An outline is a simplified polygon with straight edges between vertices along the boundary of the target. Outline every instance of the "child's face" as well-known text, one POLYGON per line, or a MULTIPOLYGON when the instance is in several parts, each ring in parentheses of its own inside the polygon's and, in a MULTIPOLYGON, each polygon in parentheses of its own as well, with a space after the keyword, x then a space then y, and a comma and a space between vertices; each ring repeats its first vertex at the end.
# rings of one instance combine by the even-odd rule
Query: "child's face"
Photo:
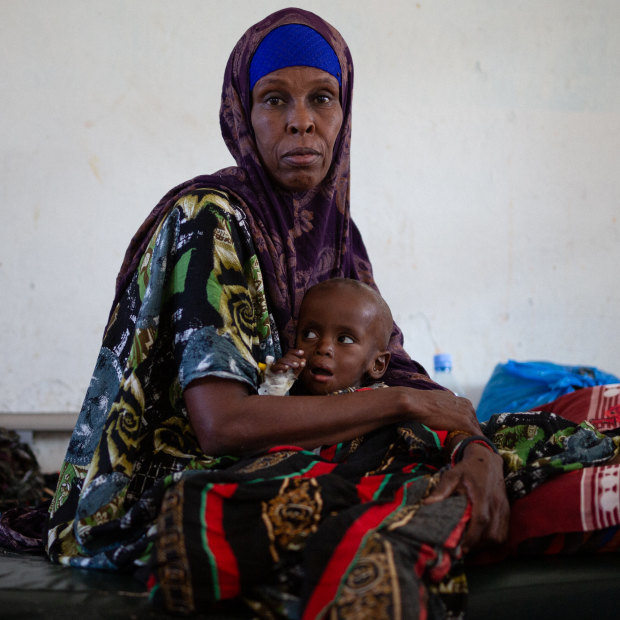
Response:
POLYGON ((387 361, 379 345, 385 338, 385 331, 377 306, 369 296, 347 287, 334 286, 311 292, 303 300, 298 323, 296 347, 304 351, 306 365, 299 378, 310 394, 326 394, 350 387, 359 387, 366 376, 378 379, 384 372, 387 361), (377 374, 377 365, 381 369, 377 374))

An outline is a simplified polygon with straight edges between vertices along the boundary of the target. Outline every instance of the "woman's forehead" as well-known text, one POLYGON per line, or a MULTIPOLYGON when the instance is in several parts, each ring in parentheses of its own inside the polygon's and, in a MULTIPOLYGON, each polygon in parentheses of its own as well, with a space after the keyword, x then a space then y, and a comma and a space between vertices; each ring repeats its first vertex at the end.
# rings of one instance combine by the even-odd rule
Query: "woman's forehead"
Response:
POLYGON ((288 85, 293 82, 298 83, 302 83, 312 87, 326 86, 338 90, 339 86, 338 82, 332 75, 325 71, 314 67, 302 66, 297 65, 276 70, 267 74, 258 80, 253 90, 284 85, 288 85))

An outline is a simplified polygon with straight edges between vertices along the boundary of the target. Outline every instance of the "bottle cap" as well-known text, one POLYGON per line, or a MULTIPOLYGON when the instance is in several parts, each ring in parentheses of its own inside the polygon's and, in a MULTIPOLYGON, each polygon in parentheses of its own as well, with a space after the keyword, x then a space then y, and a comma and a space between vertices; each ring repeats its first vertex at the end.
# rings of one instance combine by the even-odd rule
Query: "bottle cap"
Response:
POLYGON ((435 370, 444 369, 452 369, 452 358, 451 354, 447 353, 441 353, 435 355, 433 359, 434 365, 435 370))

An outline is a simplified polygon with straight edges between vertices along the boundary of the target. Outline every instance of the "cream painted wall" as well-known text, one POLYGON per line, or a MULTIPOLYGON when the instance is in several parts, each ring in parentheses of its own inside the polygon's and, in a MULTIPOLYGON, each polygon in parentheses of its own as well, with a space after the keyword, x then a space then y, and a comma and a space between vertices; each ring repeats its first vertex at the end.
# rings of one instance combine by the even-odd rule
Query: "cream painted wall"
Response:
MULTIPOLYGON (((377 281, 405 333, 408 351, 428 367, 436 350, 452 351, 462 383, 475 400, 496 363, 511 358, 590 364, 620 374, 618 322, 620 318, 620 173, 620 4, 615 0, 429 0, 425 1, 309 0, 302 4, 336 25, 350 45, 356 65, 352 175, 352 207, 374 263, 377 281)), ((2 99, 0 158, 0 411, 78 411, 94 364, 113 292, 114 278, 129 239, 155 202, 172 186, 185 179, 232 163, 219 135, 218 113, 221 79, 229 51, 246 28, 286 2, 183 0, 1 0, 0 40, 2 99)))

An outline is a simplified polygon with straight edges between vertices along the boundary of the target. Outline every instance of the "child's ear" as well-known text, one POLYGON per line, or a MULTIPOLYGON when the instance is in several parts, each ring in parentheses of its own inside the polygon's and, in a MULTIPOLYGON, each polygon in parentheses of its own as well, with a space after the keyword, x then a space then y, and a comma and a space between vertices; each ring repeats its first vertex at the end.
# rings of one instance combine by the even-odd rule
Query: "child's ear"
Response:
POLYGON ((391 355, 389 351, 384 351, 376 356, 374 360, 371 364, 369 369, 368 374, 371 379, 376 380, 380 379, 385 373, 389 364, 390 359, 391 355))

